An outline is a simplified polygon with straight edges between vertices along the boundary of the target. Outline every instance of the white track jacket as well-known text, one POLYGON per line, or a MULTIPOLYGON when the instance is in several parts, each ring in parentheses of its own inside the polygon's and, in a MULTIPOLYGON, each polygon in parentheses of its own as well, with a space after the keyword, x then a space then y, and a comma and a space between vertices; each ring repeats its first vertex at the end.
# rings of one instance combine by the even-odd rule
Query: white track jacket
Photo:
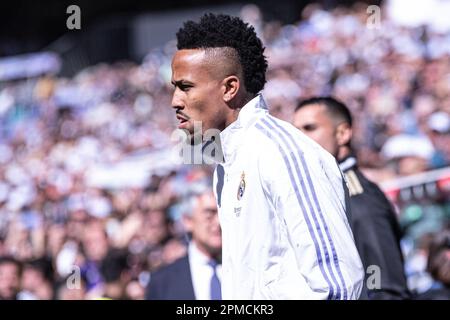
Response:
POLYGON ((237 120, 220 133, 224 162, 217 166, 214 175, 214 190, 218 205, 223 237, 222 270, 222 299, 357 299, 361 291, 364 275, 363 269, 346 216, 346 193, 343 176, 334 157, 292 125, 269 115, 267 107, 260 94, 242 107, 237 120))

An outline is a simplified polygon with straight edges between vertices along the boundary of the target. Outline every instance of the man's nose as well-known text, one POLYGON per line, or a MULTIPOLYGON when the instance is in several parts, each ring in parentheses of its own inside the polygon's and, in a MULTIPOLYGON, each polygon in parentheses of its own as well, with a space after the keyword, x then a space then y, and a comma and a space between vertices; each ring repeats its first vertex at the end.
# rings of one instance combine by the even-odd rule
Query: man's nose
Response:
POLYGON ((219 216, 217 212, 215 212, 212 216, 212 222, 215 224, 220 225, 220 221, 219 216))
POLYGON ((178 88, 176 88, 173 94, 171 103, 172 107, 172 108, 177 109, 182 109, 184 108, 184 104, 180 96, 178 88))

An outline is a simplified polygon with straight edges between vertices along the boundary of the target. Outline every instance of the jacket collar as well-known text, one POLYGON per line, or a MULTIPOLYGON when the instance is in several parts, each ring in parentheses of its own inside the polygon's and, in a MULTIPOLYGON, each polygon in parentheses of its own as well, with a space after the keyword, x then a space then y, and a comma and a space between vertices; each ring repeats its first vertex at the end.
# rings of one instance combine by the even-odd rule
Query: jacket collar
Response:
POLYGON ((257 96, 244 105, 240 111, 237 120, 232 123, 227 127, 220 133, 220 140, 225 162, 231 161, 233 155, 237 148, 241 144, 242 140, 241 133, 246 130, 240 130, 242 129, 246 129, 250 127, 261 115, 268 113, 268 107, 261 94, 258 94, 257 96))

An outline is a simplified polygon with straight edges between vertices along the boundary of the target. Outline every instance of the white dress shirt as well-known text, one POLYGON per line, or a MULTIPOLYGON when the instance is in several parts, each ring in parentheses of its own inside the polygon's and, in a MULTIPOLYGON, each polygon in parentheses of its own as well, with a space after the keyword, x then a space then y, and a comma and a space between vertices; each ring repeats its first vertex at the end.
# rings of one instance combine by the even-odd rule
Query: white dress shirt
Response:
MULTIPOLYGON (((195 296, 197 300, 211 300, 210 287, 211 279, 213 275, 213 268, 207 263, 211 260, 207 256, 198 249, 194 242, 191 241, 188 248, 188 255, 193 285, 194 291, 195 296)), ((216 268, 216 273, 220 281, 221 279, 222 268, 219 263, 216 268)))

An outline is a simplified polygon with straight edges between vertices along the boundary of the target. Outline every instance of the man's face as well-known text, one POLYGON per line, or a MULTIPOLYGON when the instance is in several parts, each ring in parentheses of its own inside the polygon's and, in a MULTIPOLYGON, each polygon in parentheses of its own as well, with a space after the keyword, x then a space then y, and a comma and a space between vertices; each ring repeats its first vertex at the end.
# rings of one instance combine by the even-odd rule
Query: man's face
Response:
POLYGON ((196 135, 201 134, 206 130, 213 128, 223 130, 222 126, 224 121, 224 109, 222 80, 219 73, 215 72, 215 67, 209 62, 209 58, 205 56, 205 51, 198 49, 178 50, 172 61, 172 83, 175 87, 172 100, 172 106, 176 111, 179 122, 178 129, 187 129, 191 137, 194 135, 194 121, 201 121, 202 132, 195 132, 196 135))
POLYGON ((156 210, 148 212, 145 218, 144 223, 144 236, 146 240, 150 245, 155 246, 161 243, 168 235, 169 231, 167 222, 163 211, 158 211, 156 210))
POLYGON ((17 293, 19 289, 19 281, 20 283, 19 274, 19 270, 16 264, 12 263, 4 263, 0 265, 0 299, 13 299, 17 293))
POLYGON ((96 221, 93 221, 84 227, 83 238, 82 244, 87 258, 94 261, 100 261, 106 256, 108 248, 108 239, 101 223, 96 221))
POLYGON ((187 228, 192 234, 193 241, 202 249, 206 250, 212 254, 217 254, 220 252, 222 243, 221 231, 217 211, 217 207, 214 196, 212 192, 208 192, 196 198, 193 211, 191 216, 187 218, 187 228))
POLYGON ((301 130, 301 131, 314 140, 334 156, 337 157, 339 148, 335 124, 329 115, 325 107, 317 104, 305 105, 294 113, 294 126, 301 130))

